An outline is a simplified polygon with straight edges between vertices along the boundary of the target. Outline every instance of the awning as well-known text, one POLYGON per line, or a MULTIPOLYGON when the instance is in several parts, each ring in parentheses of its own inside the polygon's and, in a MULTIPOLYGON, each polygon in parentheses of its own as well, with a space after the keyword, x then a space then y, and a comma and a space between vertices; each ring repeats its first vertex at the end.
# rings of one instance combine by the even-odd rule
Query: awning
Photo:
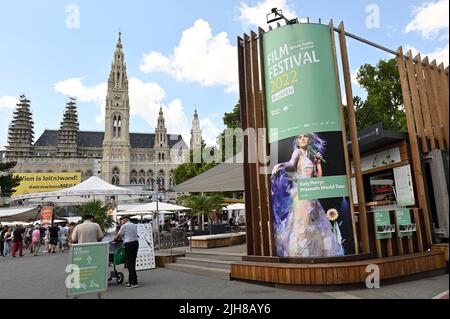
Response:
POLYGON ((146 203, 130 209, 123 212, 118 213, 118 215, 124 215, 124 213, 133 213, 133 214, 137 213, 146 212, 165 211, 175 211, 190 210, 190 208, 182 206, 167 203, 159 202, 157 208, 157 204, 156 202, 152 202, 150 203, 146 203))
POLYGON ((0 222, 5 222, 20 221, 25 222, 31 220, 35 218, 38 212, 39 208, 38 206, 30 206, 28 207, 8 208, 4 208, 0 209, 0 222))
POLYGON ((218 165, 174 187, 174 190, 178 192, 213 192, 236 191, 244 191, 244 180, 243 163, 226 163, 226 162, 218 165))

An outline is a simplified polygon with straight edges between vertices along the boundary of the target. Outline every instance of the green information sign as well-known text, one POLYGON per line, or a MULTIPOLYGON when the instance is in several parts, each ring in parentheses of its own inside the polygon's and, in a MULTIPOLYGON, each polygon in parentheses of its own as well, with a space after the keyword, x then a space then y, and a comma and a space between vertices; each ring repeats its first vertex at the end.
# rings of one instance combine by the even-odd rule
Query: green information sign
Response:
POLYGON ((377 239, 388 239, 392 238, 392 233, 390 232, 386 232, 380 231, 378 230, 378 226, 384 226, 391 225, 390 216, 390 215, 389 211, 381 210, 379 211, 374 212, 375 216, 376 240, 377 239))
POLYGON ((330 176, 326 177, 318 177, 306 179, 301 179, 297 181, 298 199, 309 199, 332 198, 339 197, 348 196, 348 185, 346 176, 330 176))
POLYGON ((70 269, 71 273, 66 280, 67 296, 73 296, 91 293, 99 293, 107 290, 107 272, 109 248, 108 243, 102 242, 97 243, 75 244, 71 247, 70 260, 70 269))
POLYGON ((407 227, 411 225, 412 225, 410 213, 410 210, 406 208, 401 208, 403 209, 397 209, 395 210, 397 231, 398 237, 402 237, 413 236, 413 232, 411 231, 404 231, 412 227, 407 227), (406 228, 404 229, 401 228, 406 228))
POLYGON ((320 132, 341 131, 338 93, 331 37, 331 29, 328 25, 314 24, 295 24, 281 27, 264 34, 263 48, 264 52, 265 77, 269 135, 270 143, 301 134, 312 132, 320 132))

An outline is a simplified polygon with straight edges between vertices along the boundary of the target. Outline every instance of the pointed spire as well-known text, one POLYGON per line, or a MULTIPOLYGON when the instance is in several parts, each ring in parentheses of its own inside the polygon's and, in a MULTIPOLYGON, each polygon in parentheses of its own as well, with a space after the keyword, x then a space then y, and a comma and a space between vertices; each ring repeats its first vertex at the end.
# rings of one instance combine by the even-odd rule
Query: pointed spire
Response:
POLYGON ((121 36, 121 31, 119 31, 118 37, 118 41, 116 45, 117 50, 118 49, 122 49, 121 36))

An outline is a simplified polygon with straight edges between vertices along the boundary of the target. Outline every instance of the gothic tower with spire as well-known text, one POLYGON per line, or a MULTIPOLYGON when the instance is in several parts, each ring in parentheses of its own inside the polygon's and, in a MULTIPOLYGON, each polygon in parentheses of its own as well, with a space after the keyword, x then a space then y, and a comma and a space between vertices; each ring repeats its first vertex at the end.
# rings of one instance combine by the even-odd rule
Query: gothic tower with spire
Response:
POLYGON ((76 99, 71 97, 67 103, 65 112, 60 127, 58 134, 58 156, 64 158, 70 158, 78 156, 78 136, 79 126, 77 110, 76 105, 76 99))
POLYGON ((33 155, 33 145, 34 130, 33 132, 34 123, 32 119, 32 114, 30 108, 30 101, 23 95, 21 95, 16 109, 13 114, 13 119, 9 127, 8 138, 8 152, 7 156, 15 158, 28 157, 33 155))
POLYGON ((116 185, 123 184, 128 184, 129 177, 130 155, 129 118, 130 109, 128 91, 128 82, 123 49, 121 41, 121 34, 119 31, 119 35, 108 81, 108 86, 106 99, 105 120, 105 131, 103 143, 102 166, 101 170, 103 179, 116 185))
POLYGON ((191 135, 190 144, 190 149, 193 150, 193 149, 201 147, 202 141, 202 131, 200 128, 200 122, 198 116, 197 110, 195 108, 194 117, 192 123, 191 135))

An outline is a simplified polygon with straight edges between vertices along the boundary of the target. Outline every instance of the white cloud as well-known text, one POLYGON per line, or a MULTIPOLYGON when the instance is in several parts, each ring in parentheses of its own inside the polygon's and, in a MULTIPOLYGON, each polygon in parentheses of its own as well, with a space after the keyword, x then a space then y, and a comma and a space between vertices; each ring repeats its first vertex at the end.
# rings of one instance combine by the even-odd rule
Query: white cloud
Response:
POLYGON ((55 83, 54 86, 55 91, 60 93, 66 96, 76 97, 78 101, 86 103, 91 103, 89 102, 96 103, 101 112, 96 118, 96 123, 103 123, 105 114, 104 112, 105 108, 105 100, 107 88, 106 82, 101 83, 93 86, 86 86, 83 82, 84 78, 81 77, 77 78, 71 78, 55 83))
POLYGON ((428 39, 437 37, 439 32, 444 29, 449 29, 449 0, 437 0, 439 1, 426 2, 422 6, 413 9, 413 14, 414 18, 408 24, 405 28, 405 33, 414 32, 419 32, 423 37, 428 39))
POLYGON ((226 85, 226 92, 238 92, 238 75, 237 52, 236 47, 231 46, 227 33, 222 32, 214 36, 210 24, 202 19, 195 20, 194 25, 183 32, 180 41, 178 45, 169 56, 164 56, 162 53, 153 51, 143 55, 143 62, 140 66, 140 70, 146 74, 154 72, 165 72, 173 76, 179 81, 197 82, 204 86, 226 85))
POLYGON ((202 130, 202 137, 205 142, 207 146, 215 146, 217 143, 217 136, 223 131, 209 118, 203 118, 205 119, 200 118, 200 126, 202 130))
MULTIPOLYGON (((436 48, 434 51, 426 53, 421 53, 421 57, 423 58, 427 56, 428 56, 430 62, 434 60, 434 58, 439 66, 440 63, 444 63, 445 67, 449 65, 449 44, 447 43, 448 44, 444 47, 440 48, 436 48)), ((411 50, 412 56, 415 57, 420 51, 416 48, 413 46, 406 44, 404 50, 404 54, 410 50, 411 50)))
POLYGON ((18 99, 16 97, 12 96, 2 96, 4 97, 0 97, 0 108, 15 109, 16 105, 16 104, 18 101, 18 99))
POLYGON ((438 48, 431 52, 427 54, 425 54, 429 56, 430 61, 436 59, 438 66, 440 63, 444 63, 444 65, 448 66, 449 64, 449 45, 448 42, 446 46, 442 48, 438 48))
MULTIPOLYGON (((266 0, 262 2, 257 2, 256 6, 249 6, 247 3, 241 2, 239 9, 240 11, 239 21, 247 26, 255 26, 260 27, 267 30, 267 21, 266 17, 268 13, 270 13, 272 8, 277 8, 282 11, 284 16, 289 19, 297 18, 296 12, 292 9, 288 3, 288 0, 266 0)), ((283 26, 285 23, 283 19, 278 21, 283 26)), ((276 24, 276 22, 270 24, 273 28, 276 24)))

